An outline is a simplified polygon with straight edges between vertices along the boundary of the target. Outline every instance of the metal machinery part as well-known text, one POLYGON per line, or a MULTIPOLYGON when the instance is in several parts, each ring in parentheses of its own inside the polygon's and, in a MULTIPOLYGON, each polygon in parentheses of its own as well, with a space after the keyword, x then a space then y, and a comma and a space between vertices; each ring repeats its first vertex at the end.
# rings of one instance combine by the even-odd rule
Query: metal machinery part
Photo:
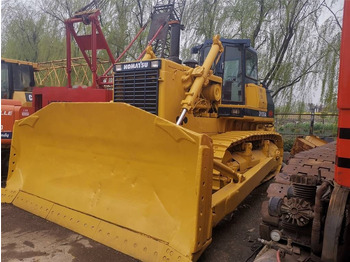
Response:
MULTIPOLYGON (((281 243, 285 243, 290 240, 294 246, 311 249, 312 253, 317 256, 321 256, 323 228, 331 195, 334 187, 333 183, 334 169, 334 162, 336 143, 331 143, 313 149, 296 154, 294 158, 290 159, 288 165, 284 166, 281 171, 276 177, 275 182, 270 185, 267 191, 269 200, 263 203, 261 211, 262 217, 262 222, 260 226, 260 232, 261 238, 270 241, 276 234, 280 234, 281 243)), ((302 254, 298 251, 295 257, 302 256, 304 260, 308 255, 302 254)))
MULTIPOLYGON (((262 221, 260 228, 260 235, 263 240, 267 240, 263 243, 275 249, 295 250, 285 255, 294 258, 290 261, 319 261, 322 254, 322 261, 348 261, 350 255, 348 249, 350 242, 350 202, 348 198, 349 190, 333 182, 335 163, 335 152, 336 144, 335 142, 296 154, 276 177, 275 182, 270 185, 267 191, 269 200, 264 202, 261 209, 262 221)), ((269 253, 275 256, 275 252, 269 253)), ((264 257, 269 256, 267 253, 264 257)))
POLYGON ((324 236, 322 254, 322 261, 326 262, 337 261, 350 261, 350 253, 349 249, 350 243, 350 208, 349 193, 349 189, 336 184, 332 194, 331 200, 328 209, 327 217, 325 223, 324 236))
POLYGON ((318 146, 325 145, 327 142, 323 140, 318 137, 313 135, 308 135, 310 136, 302 137, 297 137, 295 141, 291 150, 291 155, 294 155, 302 151, 308 150, 314 148, 318 146))

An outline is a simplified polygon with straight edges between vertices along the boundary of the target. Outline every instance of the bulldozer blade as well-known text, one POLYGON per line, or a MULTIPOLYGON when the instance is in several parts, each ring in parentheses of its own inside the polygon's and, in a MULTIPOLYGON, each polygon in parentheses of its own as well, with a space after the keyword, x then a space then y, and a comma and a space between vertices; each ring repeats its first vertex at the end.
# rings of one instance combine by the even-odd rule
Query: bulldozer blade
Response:
POLYGON ((53 103, 32 115, 15 123, 10 159, 9 174, 6 188, 2 190, 2 201, 9 203, 35 214, 143 261, 183 261, 196 260, 211 241, 211 216, 213 156, 212 144, 209 137, 188 130, 147 112, 123 103, 53 103))

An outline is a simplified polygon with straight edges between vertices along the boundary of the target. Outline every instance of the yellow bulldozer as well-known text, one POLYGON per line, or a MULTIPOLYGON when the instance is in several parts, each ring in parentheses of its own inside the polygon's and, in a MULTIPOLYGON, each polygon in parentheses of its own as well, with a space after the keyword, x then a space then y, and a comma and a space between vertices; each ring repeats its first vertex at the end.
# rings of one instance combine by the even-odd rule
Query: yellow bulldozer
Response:
POLYGON ((212 240, 212 228, 228 214, 232 212, 241 202, 266 176, 277 174, 282 164, 283 145, 281 137, 273 128, 274 106, 268 90, 258 83, 257 54, 248 40, 221 39, 216 36, 191 50, 199 56, 198 66, 193 67, 162 58, 156 58, 150 46, 142 60, 114 64, 114 101, 107 103, 52 103, 26 118, 15 123, 11 148, 9 172, 6 188, 2 189, 2 202, 11 203, 18 207, 63 226, 143 261, 186 261, 197 260, 212 240))

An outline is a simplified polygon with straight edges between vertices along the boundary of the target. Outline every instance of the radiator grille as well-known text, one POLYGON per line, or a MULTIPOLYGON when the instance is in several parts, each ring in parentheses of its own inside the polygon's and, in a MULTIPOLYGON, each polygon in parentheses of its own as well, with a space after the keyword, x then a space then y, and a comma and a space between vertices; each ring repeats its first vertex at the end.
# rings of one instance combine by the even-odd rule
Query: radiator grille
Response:
POLYGON ((137 70, 116 72, 114 78, 114 102, 124 102, 154 114, 158 115, 158 85, 159 69, 148 69, 146 70, 137 70))

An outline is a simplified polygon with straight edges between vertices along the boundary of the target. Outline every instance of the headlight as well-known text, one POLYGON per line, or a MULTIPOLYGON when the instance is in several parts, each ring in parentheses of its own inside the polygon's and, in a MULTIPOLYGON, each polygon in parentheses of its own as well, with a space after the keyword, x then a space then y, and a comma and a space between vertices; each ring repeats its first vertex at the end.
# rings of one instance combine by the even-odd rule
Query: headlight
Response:
POLYGON ((159 68, 160 61, 158 60, 154 61, 151 61, 151 68, 159 68))
POLYGON ((122 69, 122 65, 121 64, 117 64, 116 66, 115 64, 115 71, 121 71, 122 69))

